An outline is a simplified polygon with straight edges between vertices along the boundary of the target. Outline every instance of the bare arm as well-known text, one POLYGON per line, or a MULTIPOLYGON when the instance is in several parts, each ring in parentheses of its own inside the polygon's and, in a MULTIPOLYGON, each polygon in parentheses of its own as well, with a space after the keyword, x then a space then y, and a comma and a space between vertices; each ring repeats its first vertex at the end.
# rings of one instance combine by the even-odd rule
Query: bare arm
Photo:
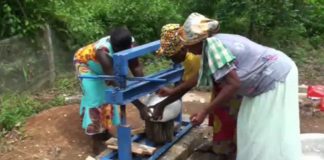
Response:
POLYGON ((144 120, 149 119, 149 114, 148 116, 149 108, 139 100, 138 99, 133 101, 132 100, 132 104, 139 110, 141 118, 144 120))
POLYGON ((96 57, 98 61, 101 65, 105 74, 108 75, 112 75, 114 74, 113 67, 113 63, 112 59, 108 56, 107 57, 108 53, 108 50, 104 48, 96 50, 96 57))
POLYGON ((161 119, 163 114, 164 109, 166 106, 179 99, 186 93, 190 90, 197 84, 198 76, 199 75, 195 76, 189 80, 182 83, 176 87, 174 92, 169 96, 165 99, 154 106, 153 105, 154 109, 155 107, 153 115, 153 119, 161 119))
POLYGON ((191 121, 194 125, 198 125, 202 123, 207 115, 207 114, 212 112, 214 109, 216 107, 225 102, 229 100, 233 97, 240 86, 240 81, 235 70, 232 70, 225 76, 223 80, 225 83, 222 87, 221 91, 220 91, 214 99, 202 112, 194 114, 190 117, 191 121))
POLYGON ((129 67, 132 73, 135 77, 142 77, 144 76, 143 69, 143 65, 139 62, 138 58, 134 58, 134 59, 129 60, 129 67))
MULTIPOLYGON (((140 63, 138 58, 134 58, 134 59, 129 60, 129 67, 133 75, 133 76, 138 77, 143 77, 144 75, 143 69, 143 65, 140 63)), ((138 46, 135 40, 132 44, 131 48, 132 46, 132 48, 138 46)))
POLYGON ((206 113, 213 111, 214 107, 220 106, 223 103, 229 100, 233 97, 240 86, 240 81, 236 72, 236 70, 231 70, 224 78, 224 85, 223 85, 221 90, 217 95, 213 101, 209 104, 205 110, 206 113))
POLYGON ((173 93, 165 99, 159 103, 158 102, 157 106, 161 106, 163 108, 173 102, 179 99, 186 93, 194 87, 197 83, 198 79, 198 75, 197 75, 187 81, 182 82, 181 84, 177 86, 173 89, 173 93))
MULTIPOLYGON (((112 75, 114 74, 113 67, 113 63, 112 59, 108 56, 107 57, 108 53, 108 49, 104 48, 96 50, 96 57, 98 61, 101 65, 103 70, 106 75, 112 75)), ((114 81, 106 81, 107 85, 110 85, 117 86, 117 83, 114 81)))

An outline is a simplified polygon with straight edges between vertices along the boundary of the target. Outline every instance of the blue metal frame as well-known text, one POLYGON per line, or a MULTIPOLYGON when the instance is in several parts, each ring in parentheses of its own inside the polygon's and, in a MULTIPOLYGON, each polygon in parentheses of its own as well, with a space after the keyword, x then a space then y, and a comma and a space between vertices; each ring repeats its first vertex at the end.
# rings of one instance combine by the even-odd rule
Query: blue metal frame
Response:
POLYGON ((108 89, 106 92, 106 99, 107 103, 109 103, 123 105, 127 104, 134 100, 138 99, 150 93, 154 92, 160 88, 168 84, 177 82, 181 80, 181 77, 183 72, 183 68, 172 68, 174 69, 169 69, 153 75, 152 75, 147 78, 159 79, 163 79, 167 80, 165 82, 149 81, 150 80, 131 84, 124 89, 120 89, 116 88, 112 89, 108 89))
MULTIPOLYGON (((112 80, 116 81, 120 85, 119 88, 107 89, 105 95, 106 102, 112 104, 116 104, 120 105, 121 115, 121 124, 117 127, 118 135, 118 156, 116 151, 101 158, 103 160, 113 159, 118 158, 123 160, 140 159, 144 159, 140 157, 132 157, 131 150, 131 141, 139 141, 143 139, 143 136, 137 136, 131 137, 131 128, 127 125, 126 118, 126 104, 127 104, 148 94, 154 92, 160 88, 168 84, 173 83, 179 83, 181 80, 183 72, 183 68, 179 65, 175 65, 171 68, 148 76, 142 77, 127 77, 128 73, 128 61, 135 58, 149 54, 157 50, 160 46, 160 41, 155 41, 150 43, 113 54, 114 70, 114 76, 103 75, 95 76, 79 76, 82 78, 112 80)), ((158 158, 170 148, 177 141, 191 129, 191 124, 187 122, 182 122, 181 112, 177 119, 182 125, 182 129, 177 133, 175 138, 172 142, 168 143, 161 147, 150 157, 145 159, 153 160, 158 158)), ((146 139, 147 144, 151 144, 147 141, 146 139)))
MULTIPOLYGON (((127 77, 125 78, 129 81, 144 81, 159 82, 166 82, 166 79, 160 79, 149 77, 127 77)), ((80 78, 95 79, 110 80, 115 80, 116 76, 106 75, 95 75, 97 76, 89 75, 82 75, 84 76, 79 76, 80 78)))
MULTIPOLYGON (((167 143, 162 146, 155 151, 154 154, 149 157, 132 157, 134 158, 144 160, 155 160, 159 158, 161 156, 177 142, 186 134, 189 132, 192 127, 193 126, 189 123, 191 122, 182 122, 182 127, 175 135, 175 137, 172 142, 167 143)), ((148 140, 143 140, 145 137, 142 135, 136 135, 132 137, 132 142, 136 142, 143 141, 146 145, 153 146, 154 146, 154 144, 148 140)), ((100 159, 102 160, 108 160, 119 159, 117 152, 113 152, 100 159)), ((122 160, 124 159, 122 158, 121 158, 122 160)))
POLYGON ((119 126, 118 129, 118 147, 122 149, 118 149, 118 155, 119 159, 125 160, 130 159, 131 159, 132 155, 131 150, 131 143, 128 142, 131 142, 131 128, 127 126, 119 126))
POLYGON ((148 54, 157 50, 160 46, 160 42, 159 40, 147 44, 132 48, 119 52, 113 55, 113 58, 115 75, 122 76, 127 76, 128 72, 128 61, 135 58, 140 57, 144 55, 148 54))

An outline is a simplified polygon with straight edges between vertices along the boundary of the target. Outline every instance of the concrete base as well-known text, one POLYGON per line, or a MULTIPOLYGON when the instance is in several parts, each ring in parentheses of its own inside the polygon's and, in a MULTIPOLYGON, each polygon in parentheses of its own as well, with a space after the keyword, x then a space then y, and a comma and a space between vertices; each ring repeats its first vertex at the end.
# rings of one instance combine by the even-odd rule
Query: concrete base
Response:
MULTIPOLYGON (((197 127, 193 127, 187 134, 174 145, 161 157, 160 156, 159 160, 187 160, 189 156, 193 153, 196 148, 201 145, 205 142, 209 140, 211 140, 212 131, 211 127, 208 127, 207 119, 206 121, 205 119, 204 123, 197 127)), ((189 115, 183 115, 183 119, 186 121, 189 121, 189 115)))
POLYGON ((208 132, 209 128, 206 126, 199 126, 201 127, 196 127, 191 129, 191 131, 180 140, 167 151, 159 160, 185 160, 193 153, 195 149, 203 143, 208 140, 208 132))
POLYGON ((224 157, 222 157, 218 155, 212 153, 206 152, 195 152, 191 155, 190 156, 190 157, 185 160, 224 160, 224 157))

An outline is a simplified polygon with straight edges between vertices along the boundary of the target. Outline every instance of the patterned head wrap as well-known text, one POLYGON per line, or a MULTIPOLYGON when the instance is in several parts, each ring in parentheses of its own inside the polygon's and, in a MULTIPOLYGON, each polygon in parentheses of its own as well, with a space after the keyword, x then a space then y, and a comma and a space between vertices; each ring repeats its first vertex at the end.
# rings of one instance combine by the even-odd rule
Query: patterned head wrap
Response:
POLYGON ((197 43, 208 37, 210 35, 217 32, 219 28, 219 22, 216 20, 210 19, 198 13, 193 13, 189 15, 189 16, 186 20, 183 26, 179 30, 179 37, 183 44, 186 45, 192 45, 197 43))
POLYGON ((160 40, 161 46, 157 53, 160 56, 165 56, 169 57, 172 56, 180 51, 183 46, 180 39, 179 40, 178 31, 181 25, 177 24, 166 24, 168 25, 164 25, 161 30, 161 38, 160 40))

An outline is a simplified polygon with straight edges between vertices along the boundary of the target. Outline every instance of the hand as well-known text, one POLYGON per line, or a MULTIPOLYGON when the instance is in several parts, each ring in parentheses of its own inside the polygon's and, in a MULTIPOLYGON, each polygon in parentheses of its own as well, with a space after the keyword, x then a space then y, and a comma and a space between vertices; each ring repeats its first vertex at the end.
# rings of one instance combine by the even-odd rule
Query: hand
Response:
POLYGON ((106 80, 105 82, 107 86, 119 87, 118 86, 118 84, 114 81, 110 81, 106 80))
POLYGON ((164 107, 160 106, 151 106, 148 108, 154 108, 152 117, 154 121, 155 120, 161 120, 163 117, 164 107))
POLYGON ((170 96, 172 93, 173 95, 173 89, 165 87, 161 88, 161 89, 157 91, 157 95, 161 96, 159 97, 163 97, 170 96))
POLYGON ((205 111, 197 113, 196 113, 190 116, 190 120, 191 122, 194 126, 199 125, 203 122, 207 115, 207 112, 205 111))
POLYGON ((151 113, 152 116, 152 114, 150 110, 150 108, 145 106, 146 107, 141 107, 143 108, 139 110, 140 112, 141 119, 146 120, 150 119, 152 117, 148 114, 151 113))

